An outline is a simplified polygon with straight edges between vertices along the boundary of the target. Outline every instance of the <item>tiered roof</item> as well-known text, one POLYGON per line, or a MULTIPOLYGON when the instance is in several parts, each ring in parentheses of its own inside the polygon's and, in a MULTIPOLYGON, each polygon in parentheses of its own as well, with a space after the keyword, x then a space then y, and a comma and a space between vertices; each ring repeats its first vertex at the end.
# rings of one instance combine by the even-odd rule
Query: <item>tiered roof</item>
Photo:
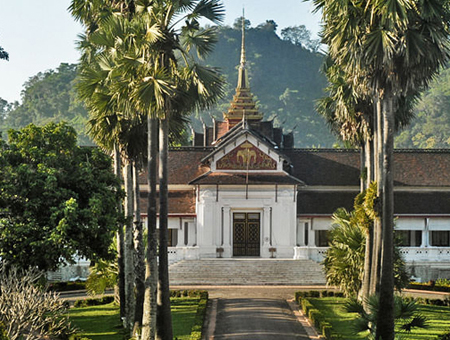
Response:
POLYGON ((238 83, 236 89, 236 93, 233 97, 233 99, 230 104, 230 108, 224 114, 224 118, 228 124, 229 129, 233 127, 244 119, 253 122, 258 122, 262 120, 263 114, 258 111, 250 89, 246 64, 245 37, 245 30, 244 19, 243 17, 242 30, 242 38, 241 55, 238 76, 238 83))

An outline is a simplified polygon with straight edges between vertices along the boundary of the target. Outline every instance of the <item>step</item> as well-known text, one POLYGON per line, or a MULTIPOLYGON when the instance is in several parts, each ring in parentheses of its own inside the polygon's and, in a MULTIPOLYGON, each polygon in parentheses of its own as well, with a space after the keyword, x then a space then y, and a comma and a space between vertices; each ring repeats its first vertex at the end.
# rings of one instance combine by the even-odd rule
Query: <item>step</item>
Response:
POLYGON ((216 259, 184 260, 171 265, 169 269, 170 281, 171 285, 302 285, 325 284, 325 278, 321 265, 311 260, 271 259, 254 259, 241 258, 237 259, 216 259))

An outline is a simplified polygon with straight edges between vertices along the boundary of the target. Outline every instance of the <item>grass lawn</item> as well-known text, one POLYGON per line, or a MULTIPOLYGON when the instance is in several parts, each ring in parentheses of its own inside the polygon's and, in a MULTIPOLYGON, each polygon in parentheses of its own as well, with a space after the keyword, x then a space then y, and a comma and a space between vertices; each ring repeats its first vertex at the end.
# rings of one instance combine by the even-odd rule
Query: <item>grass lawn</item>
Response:
MULTIPOLYGON (((87 337, 93 340, 124 340, 124 334, 119 316, 119 307, 113 303, 105 305, 76 308, 72 308, 69 313, 71 323, 81 331, 77 334, 83 337, 87 337)), ((199 300, 198 298, 172 298, 172 312, 174 336, 181 340, 189 339, 194 321, 199 300)))
MULTIPOLYGON (((331 323, 335 332, 343 337, 342 339, 352 340, 359 339, 366 339, 368 335, 363 333, 357 334, 353 331, 352 322, 357 316, 355 313, 348 313, 344 311, 343 306, 345 302, 345 298, 326 297, 328 298, 308 298, 311 303, 324 314, 326 319, 331 323)), ((419 340, 430 340, 437 339, 438 336, 450 330, 450 307, 435 306, 429 305, 419 305, 418 312, 426 317, 428 327, 425 329, 413 329, 411 333, 398 332, 398 339, 419 340)))

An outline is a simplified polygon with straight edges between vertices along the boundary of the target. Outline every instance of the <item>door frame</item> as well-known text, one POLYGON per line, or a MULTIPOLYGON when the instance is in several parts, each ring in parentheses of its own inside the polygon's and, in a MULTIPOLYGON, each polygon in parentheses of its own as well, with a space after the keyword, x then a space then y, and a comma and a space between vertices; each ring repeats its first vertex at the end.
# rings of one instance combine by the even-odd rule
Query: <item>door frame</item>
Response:
POLYGON ((234 257, 250 257, 254 258, 261 257, 262 248, 263 230, 263 210, 261 209, 231 209, 231 256, 234 257), (259 255, 234 255, 234 222, 235 220, 233 215, 237 213, 242 213, 246 214, 246 221, 248 217, 248 214, 255 213, 255 214, 259 214, 259 255))

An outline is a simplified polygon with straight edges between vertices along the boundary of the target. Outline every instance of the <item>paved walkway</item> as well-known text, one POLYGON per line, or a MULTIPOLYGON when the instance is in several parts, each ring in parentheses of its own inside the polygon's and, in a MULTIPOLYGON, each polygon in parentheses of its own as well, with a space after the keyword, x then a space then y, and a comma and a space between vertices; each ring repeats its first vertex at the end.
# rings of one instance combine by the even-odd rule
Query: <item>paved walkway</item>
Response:
MULTIPOLYGON (((209 291, 210 302, 204 336, 204 340, 273 340, 320 339, 315 330, 298 309, 297 305, 293 301, 295 291, 310 290, 313 286, 183 286, 176 286, 175 289, 205 289, 209 291)), ((314 286, 315 289, 325 287, 314 286)))
POLYGON ((213 336, 209 336, 209 339, 221 340, 225 339, 240 340, 258 340, 281 339, 285 340, 310 339, 304 328, 298 321, 286 301, 278 299, 256 299, 236 298, 234 299, 218 299, 217 306, 216 326, 213 336))

